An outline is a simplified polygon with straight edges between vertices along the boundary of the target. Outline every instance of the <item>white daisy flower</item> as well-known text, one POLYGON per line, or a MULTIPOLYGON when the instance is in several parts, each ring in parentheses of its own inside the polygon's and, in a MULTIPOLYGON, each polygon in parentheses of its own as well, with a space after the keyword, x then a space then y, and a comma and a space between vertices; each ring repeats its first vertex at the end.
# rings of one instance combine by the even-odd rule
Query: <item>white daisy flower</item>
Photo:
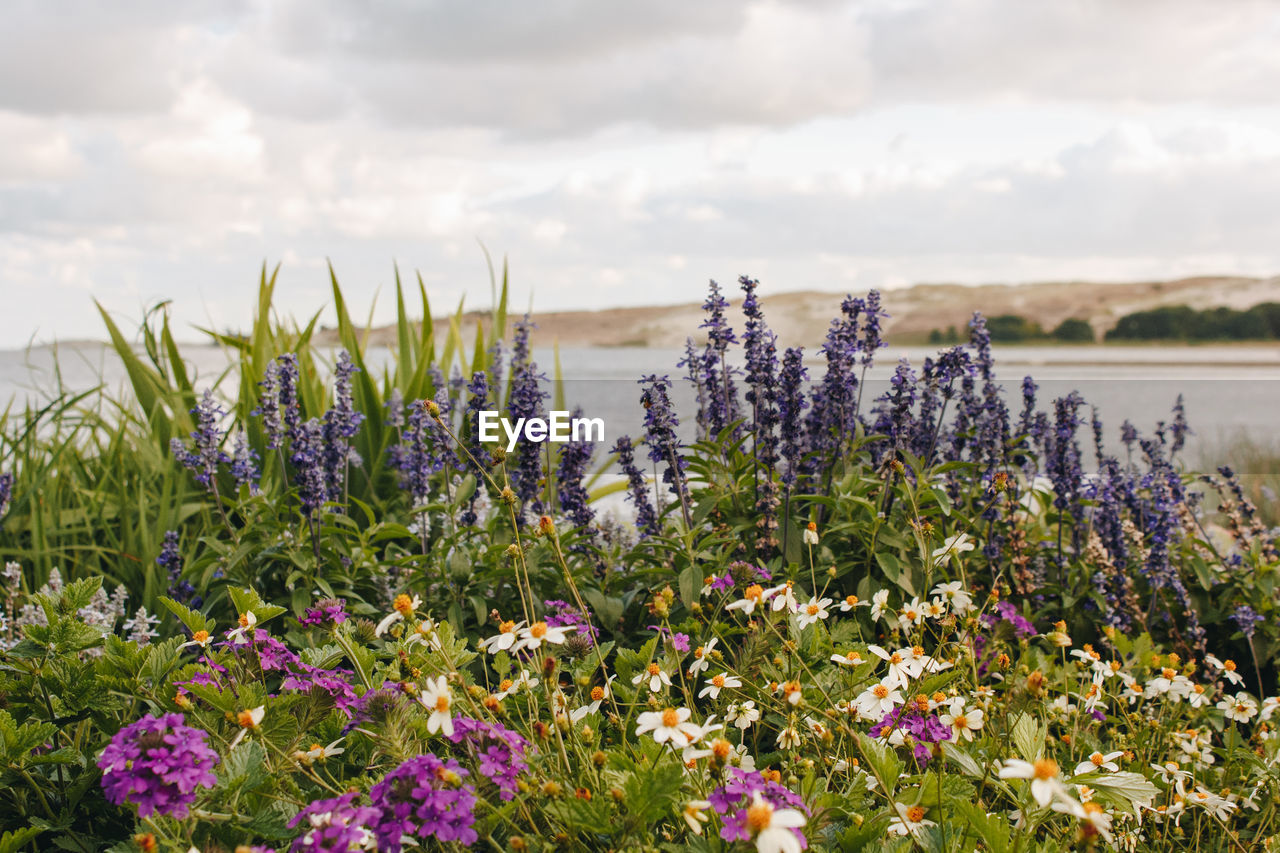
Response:
POLYGON ((673 747, 681 749, 700 739, 703 734, 701 727, 690 721, 691 711, 687 708, 667 708, 661 711, 645 712, 638 715, 636 735, 652 732, 655 741, 660 744, 669 742, 673 747))
POLYGON ((443 675, 433 680, 428 678, 423 689, 416 698, 430 714, 427 723, 428 732, 433 734, 438 731, 451 738, 454 731, 451 714, 452 695, 446 679, 443 675))
POLYGON ((809 625, 828 618, 829 614, 828 607, 834 602, 829 598, 818 599, 815 597, 799 607, 797 619, 801 631, 809 625))
POLYGON ((647 680, 649 689, 653 693, 660 692, 664 686, 670 687, 672 683, 667 673, 656 663, 651 662, 646 668, 635 675, 632 680, 633 685, 639 685, 647 680))
POLYGON ((699 699, 709 695, 712 699, 718 699, 721 690, 727 688, 737 688, 742 686, 741 680, 735 676, 725 672, 710 679, 699 693, 699 699))

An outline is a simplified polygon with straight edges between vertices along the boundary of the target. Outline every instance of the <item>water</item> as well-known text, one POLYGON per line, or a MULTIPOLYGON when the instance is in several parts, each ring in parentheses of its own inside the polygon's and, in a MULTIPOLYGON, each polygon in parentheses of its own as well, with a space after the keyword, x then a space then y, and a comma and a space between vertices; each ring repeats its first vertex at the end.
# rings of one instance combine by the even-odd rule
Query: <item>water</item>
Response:
MULTIPOLYGON (((1098 347, 1001 347, 996 350, 996 374, 1004 386, 1006 402, 1014 416, 1021 410, 1021 377, 1031 374, 1040 385, 1039 406, 1046 409, 1052 399, 1077 389, 1089 404, 1099 407, 1109 451, 1119 452, 1119 425, 1126 419, 1147 433, 1160 421, 1169 421, 1174 400, 1182 393, 1193 435, 1188 444, 1190 460, 1213 453, 1233 437, 1246 436, 1270 447, 1280 415, 1280 348, 1266 346, 1098 347)), ((607 447, 623 434, 639 434, 643 418, 638 379, 643 374, 669 374, 674 380, 684 373, 675 366, 683 354, 677 350, 625 348, 564 348, 559 351, 567 406, 605 421, 607 447)), ((54 397, 59 386, 74 393, 103 385, 112 393, 123 392, 128 383, 122 364, 109 348, 98 344, 77 344, 26 351, 0 351, 0 406, 11 399, 19 411, 24 404, 38 405, 54 397)), ((890 348, 881 351, 863 389, 863 410, 888 389, 888 380, 899 358, 906 357, 917 367, 936 348, 890 348)), ((209 385, 231 369, 226 351, 212 346, 184 346, 183 352, 199 386, 209 385)), ((675 398, 679 411, 691 418, 695 407, 691 389, 677 383, 675 398)), ((376 348, 367 353, 367 364, 377 372, 390 357, 389 350, 376 348)), ((534 348, 534 358, 546 373, 552 373, 552 350, 534 348)), ((811 377, 820 378, 824 367, 819 356, 809 362, 811 377)))

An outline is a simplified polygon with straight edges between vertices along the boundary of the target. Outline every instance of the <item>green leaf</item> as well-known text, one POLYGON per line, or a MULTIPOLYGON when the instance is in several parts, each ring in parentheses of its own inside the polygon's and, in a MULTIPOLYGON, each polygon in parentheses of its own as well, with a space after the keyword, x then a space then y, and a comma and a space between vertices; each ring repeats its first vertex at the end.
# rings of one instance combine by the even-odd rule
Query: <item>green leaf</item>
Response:
POLYGON ((1007 820, 1000 818, 993 819, 977 805, 965 799, 956 798, 948 801, 947 807, 961 817, 983 841, 987 849, 993 853, 1001 853, 1009 849, 1010 835, 1010 828, 1007 820))
POLYGON ((0 853, 16 853, 38 836, 45 830, 40 827, 31 826, 7 832, 0 836, 0 853))
POLYGON ((203 630, 212 633, 213 623, 202 614, 189 608, 184 604, 166 596, 160 596, 159 601, 192 633, 203 630))
POLYGON ((1029 762, 1033 762, 1041 756, 1047 734, 1047 730, 1034 720, 1029 714, 1021 713, 1014 722, 1012 726, 1011 738, 1014 745, 1022 759, 1029 762))

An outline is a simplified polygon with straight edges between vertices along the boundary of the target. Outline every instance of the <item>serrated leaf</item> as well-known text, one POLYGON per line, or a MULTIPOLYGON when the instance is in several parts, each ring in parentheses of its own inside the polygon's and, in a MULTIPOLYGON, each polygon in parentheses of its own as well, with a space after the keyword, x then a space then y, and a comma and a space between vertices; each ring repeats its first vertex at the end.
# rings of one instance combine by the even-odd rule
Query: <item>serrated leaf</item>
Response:
POLYGON ((1026 761, 1033 762, 1041 756, 1047 731, 1028 714, 1021 713, 1011 727, 1011 740, 1021 758, 1026 761))
POLYGON ((1116 773, 1100 774, 1089 782, 1090 787, 1100 790, 1122 800, 1134 809, 1135 815, 1139 815, 1139 806, 1149 806, 1159 792, 1152 782, 1140 774, 1127 771, 1121 771, 1116 773))
POLYGON ((202 614, 189 608, 185 605, 169 597, 161 596, 159 600, 192 634, 201 630, 212 632, 213 623, 202 614))
POLYGON ((0 853, 17 853, 23 847, 44 832, 44 828, 33 826, 6 832, 0 835, 0 853))

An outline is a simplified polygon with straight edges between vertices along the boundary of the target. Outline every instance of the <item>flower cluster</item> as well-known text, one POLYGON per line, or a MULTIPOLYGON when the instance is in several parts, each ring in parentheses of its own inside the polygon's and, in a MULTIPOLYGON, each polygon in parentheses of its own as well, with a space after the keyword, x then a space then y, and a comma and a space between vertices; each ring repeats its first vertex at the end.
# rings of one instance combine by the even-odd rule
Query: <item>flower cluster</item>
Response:
POLYGON ((156 716, 145 716, 121 729, 102 752, 97 764, 103 773, 102 786, 107 799, 116 804, 130 803, 137 806, 140 818, 154 815, 186 818, 190 805, 195 801, 198 789, 214 787, 217 780, 211 770, 221 759, 208 745, 206 731, 185 726, 185 717, 178 712, 156 716))

